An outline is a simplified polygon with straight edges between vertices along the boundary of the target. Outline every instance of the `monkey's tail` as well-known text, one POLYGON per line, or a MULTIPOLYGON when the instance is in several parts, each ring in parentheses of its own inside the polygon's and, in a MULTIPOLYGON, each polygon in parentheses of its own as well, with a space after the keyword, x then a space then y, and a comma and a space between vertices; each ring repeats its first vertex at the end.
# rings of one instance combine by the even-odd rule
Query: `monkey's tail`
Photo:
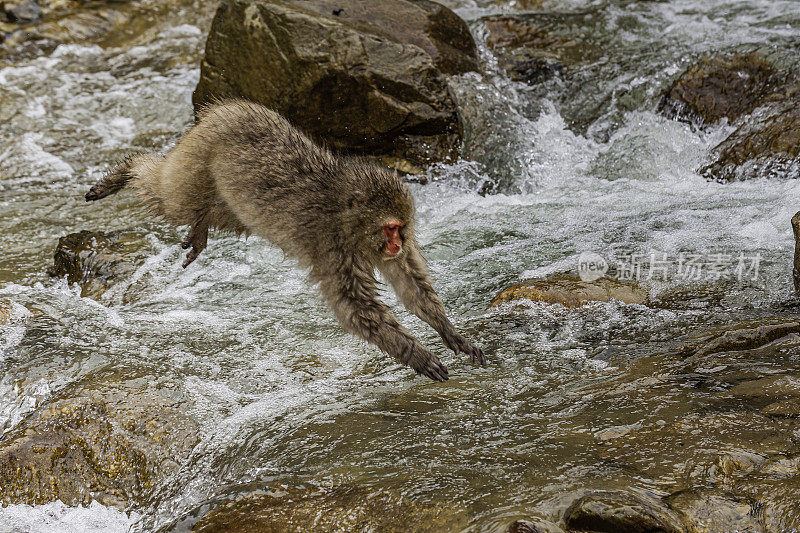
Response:
POLYGON ((116 193, 126 186, 129 181, 138 177, 137 171, 142 169, 154 156, 140 154, 127 157, 121 161, 112 169, 104 175, 105 176, 92 186, 85 196, 86 202, 95 201, 116 193))

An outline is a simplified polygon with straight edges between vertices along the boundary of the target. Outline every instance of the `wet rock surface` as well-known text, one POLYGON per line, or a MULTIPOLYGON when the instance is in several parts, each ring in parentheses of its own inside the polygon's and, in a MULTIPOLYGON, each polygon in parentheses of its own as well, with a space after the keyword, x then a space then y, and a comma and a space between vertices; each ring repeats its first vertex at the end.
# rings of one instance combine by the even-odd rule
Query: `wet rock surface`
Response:
POLYGON ((711 154, 712 162, 700 169, 700 174, 709 179, 725 182, 756 178, 779 178, 796 179, 800 178, 800 85, 798 85, 795 94, 781 102, 767 104, 751 114, 740 127, 714 149, 711 154))
POLYGON ((316 531, 346 532, 353 531, 370 531, 401 532, 412 531, 427 532, 461 530, 467 523, 455 510, 433 505, 417 504, 401 496, 381 491, 370 490, 356 485, 343 485, 332 488, 285 486, 272 487, 263 493, 247 494, 214 507, 195 524, 192 531, 203 533, 273 533, 316 531))
POLYGON ((37 504, 59 500, 70 505, 87 504, 95 500, 107 505, 123 508, 138 500, 184 460, 198 440, 196 424, 183 412, 181 403, 167 391, 148 390, 140 380, 101 381, 78 387, 70 394, 43 407, 0 441, 0 500, 3 504, 18 503, 37 504))
POLYGON ((560 35, 544 29, 533 20, 520 17, 500 16, 483 18, 487 33, 486 45, 497 55, 500 68, 506 71, 512 79, 532 84, 547 80, 563 72, 567 68, 596 58, 598 54, 596 50, 574 38, 560 35))
POLYGON ((244 97, 277 110, 308 134, 338 149, 376 155, 394 155, 417 165, 456 157, 460 128, 456 109, 447 87, 446 76, 477 69, 476 48, 466 24, 450 10, 436 3, 419 0, 393 0, 386 2, 333 1, 307 2, 296 1, 224 0, 219 8, 213 22, 201 70, 201 78, 193 97, 195 109, 217 97, 244 97))
MULTIPOLYGON (((24 18, 6 15, 7 22, 0 24, 0 61, 13 62, 49 54, 60 44, 96 43, 102 46, 129 46, 142 36, 152 32, 154 17, 164 20, 172 20, 179 25, 181 9, 191 6, 191 0, 172 0, 154 3, 135 0, 115 0, 86 2, 77 0, 55 0, 48 2, 23 2, 12 4, 27 13, 37 12, 31 5, 39 6, 38 16, 31 15, 24 18)), ((200 22, 204 15, 210 19, 210 15, 202 12, 211 10, 213 6, 200 8, 200 22)), ((185 59, 181 57, 173 57, 168 60, 175 62, 185 59)))
POLYGON ((547 303, 556 303, 569 307, 578 307, 590 302, 596 301, 605 302, 616 299, 629 304, 644 304, 647 300, 647 292, 634 284, 606 278, 600 278, 594 281, 584 281, 574 275, 562 275, 550 278, 527 281, 510 287, 500 292, 490 303, 490 307, 511 301, 524 300, 540 301, 547 303))
POLYGON ((556 524, 540 518, 529 518, 522 520, 517 520, 511 523, 506 529, 506 533, 564 533, 564 530, 556 524))
POLYGON ((666 117, 699 122, 710 123, 717 122, 724 118, 733 121, 750 112, 772 98, 778 98, 785 87, 786 75, 759 54, 756 53, 706 56, 692 66, 678 78, 662 99, 659 109, 666 117))
POLYGON ((700 169, 699 173, 707 178, 725 182, 760 177, 800 178, 800 77, 793 71, 779 69, 760 54, 753 52, 744 54, 727 54, 705 57, 682 74, 667 92, 659 106, 660 111, 668 117, 703 124, 714 123, 725 119, 738 125, 737 129, 711 151, 711 162, 700 169))
POLYGON ((734 496, 728 495, 690 491, 687 491, 671 495, 668 499, 670 507, 680 512, 687 525, 688 533, 713 533, 726 531, 731 532, 767 532, 764 521, 757 518, 757 509, 750 503, 738 499, 734 496))
POLYGON ((60 238, 54 254, 54 264, 48 271, 49 276, 66 278, 68 282, 80 284, 82 296, 100 297, 116 280, 131 274, 148 253, 149 249, 141 233, 130 231, 96 232, 84 230, 60 238))
POLYGON ((608 493, 589 494, 575 501, 566 511, 564 521, 568 529, 577 531, 614 533, 618 532, 635 533, 681 533, 685 530, 678 517, 658 501, 630 493, 608 493))
POLYGON ((684 356, 690 357, 695 356, 704 356, 716 353, 745 350, 759 348, 785 336, 795 333, 800 333, 800 318, 796 320, 790 318, 780 322, 761 324, 756 323, 750 324, 742 324, 727 330, 705 334, 697 339, 688 342, 681 348, 680 353, 684 356))

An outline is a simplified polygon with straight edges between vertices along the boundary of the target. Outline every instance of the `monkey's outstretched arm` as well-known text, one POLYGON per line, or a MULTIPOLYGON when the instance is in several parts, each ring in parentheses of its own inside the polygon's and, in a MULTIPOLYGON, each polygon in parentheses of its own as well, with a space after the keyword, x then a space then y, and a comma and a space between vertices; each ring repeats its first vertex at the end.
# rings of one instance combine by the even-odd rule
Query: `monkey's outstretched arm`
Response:
POLYGON ((444 381, 448 379, 448 371, 435 355, 423 346, 400 325, 385 305, 377 300, 374 282, 353 274, 345 274, 333 279, 323 280, 320 285, 323 293, 328 300, 337 318, 345 330, 373 344, 400 362, 409 366, 417 372, 437 381, 444 381))
POLYGON ((457 332, 447 316, 442 303, 432 286, 424 260, 415 242, 408 241, 404 256, 393 261, 387 261, 379 267, 381 271, 394 288, 398 296, 404 305, 421 319, 429 324, 439 333, 447 347, 451 349, 457 354, 461 352, 468 354, 472 362, 476 362, 482 365, 486 365, 486 359, 481 349, 473 344, 457 332))

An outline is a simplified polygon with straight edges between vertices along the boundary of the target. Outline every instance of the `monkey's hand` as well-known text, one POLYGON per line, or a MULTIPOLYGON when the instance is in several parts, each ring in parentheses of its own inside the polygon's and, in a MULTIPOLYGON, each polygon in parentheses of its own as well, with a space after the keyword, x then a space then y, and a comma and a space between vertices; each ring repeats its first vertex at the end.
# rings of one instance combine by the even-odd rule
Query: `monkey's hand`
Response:
POLYGON ((455 354, 464 353, 469 355, 472 363, 477 363, 481 365, 486 365, 487 361, 481 349, 473 344, 461 335, 454 331, 442 335, 443 341, 447 347, 454 351, 455 354))
POLYGON ((416 342, 414 342, 405 349, 401 358, 403 363, 407 364, 418 373, 436 381, 445 381, 449 378, 447 369, 434 354, 416 342))

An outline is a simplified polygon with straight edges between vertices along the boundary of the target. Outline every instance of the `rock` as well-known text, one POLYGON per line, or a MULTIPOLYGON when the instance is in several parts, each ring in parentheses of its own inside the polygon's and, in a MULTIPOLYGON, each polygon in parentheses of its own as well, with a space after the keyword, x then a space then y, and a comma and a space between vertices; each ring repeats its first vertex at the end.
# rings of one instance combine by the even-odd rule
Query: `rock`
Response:
POLYGON ((659 106, 659 111, 669 118, 673 118, 708 123, 716 122, 725 117, 731 121, 751 112, 779 92, 784 75, 770 63, 756 53, 704 57, 678 78, 663 98, 659 106))
POLYGON ((770 103, 758 109, 735 131, 711 151, 712 162, 699 170, 700 174, 709 179, 724 182, 764 177, 774 177, 794 179, 800 178, 800 86, 798 84, 796 94, 782 102, 770 103))
POLYGON ((704 356, 715 353, 731 351, 751 350, 765 345, 792 333, 800 333, 800 320, 790 319, 782 322, 762 324, 743 324, 734 329, 709 333, 685 343, 679 350, 679 354, 685 357, 704 356))
POLYGON ((680 533, 684 531, 683 525, 678 517, 663 505, 658 502, 630 493, 607 492, 587 495, 579 499, 570 506, 565 513, 564 521, 568 529, 591 532, 626 533, 680 533))
POLYGON ((244 97, 275 109, 307 133, 335 148, 364 154, 397 156, 416 166, 455 157, 461 128, 447 85, 446 76, 477 69, 476 48, 466 24, 447 8, 426 0, 388 0, 380 3, 355 0, 320 0, 312 3, 298 0, 223 0, 214 18, 201 68, 201 78, 192 98, 196 109, 215 98, 244 97))
POLYGON ((659 110, 668 117, 700 123, 714 123, 724 118, 731 122, 738 122, 738 129, 712 150, 710 162, 698 171, 706 178, 723 182, 760 177, 800 178, 800 78, 795 72, 780 70, 757 53, 746 53, 704 58, 690 68, 674 83, 660 103, 659 110))
POLYGON ((795 242, 795 248, 793 266, 793 279, 795 291, 798 296, 800 296, 800 211, 792 217, 791 221, 795 242))
POLYGON ((506 532, 509 533, 564 533, 564 530, 556 524, 539 518, 531 518, 524 520, 517 520, 508 525, 506 532))
POLYGON ((634 284, 606 278, 601 278, 590 282, 584 281, 574 275, 560 275, 551 278, 531 280, 512 286, 500 292, 490 303, 490 307, 503 303, 523 299, 561 304, 567 307, 579 307, 589 302, 596 301, 606 302, 616 298, 627 304, 645 304, 647 300, 647 292, 634 284))
POLYGON ((757 519, 757 510, 750 504, 736 499, 728 495, 709 493, 703 493, 689 490, 677 493, 667 497, 670 508, 681 513, 690 533, 747 532, 765 532, 764 524, 757 519))
POLYGON ((796 398, 791 398, 793 399, 778 401, 770 404, 762 409, 762 413, 767 415, 794 418, 800 417, 800 399, 796 398))
POLYGON ((178 401, 142 388, 142 382, 118 382, 89 385, 40 409, 0 443, 0 500, 4 505, 13 503, 38 504, 59 500, 69 505, 87 504, 96 499, 106 505, 123 508, 140 498, 185 460, 198 440, 196 424, 184 413, 178 401))
POLYGON ((3 10, 8 20, 13 23, 20 23, 24 24, 38 22, 42 16, 42 9, 36 1, 32 0, 18 2, 3 2, 3 10))
MULTIPOLYGON (((42 11, 41 20, 33 23, 0 25, 0 31, 7 33, 4 40, 0 34, 0 60, 14 61, 36 57, 49 53, 60 44, 92 42, 102 46, 119 47, 128 47, 144 33, 154 31, 154 20, 159 21, 159 27, 186 23, 186 9, 192 9, 191 23, 204 28, 211 15, 211 3, 198 4, 189 0, 165 0, 157 2, 132 2, 128 0, 87 1, 83 0, 51 0, 41 3, 42 11)), ((173 57, 169 61, 179 61, 180 57, 173 57)), ((163 59, 151 58, 155 62, 163 59)), ((192 56, 192 62, 197 60, 192 56)))
POLYGON ((399 532, 455 531, 463 529, 467 524, 467 518, 453 509, 414 503, 399 495, 364 487, 345 485, 333 488, 317 487, 299 487, 283 485, 269 488, 264 492, 247 494, 221 504, 214 508, 199 520, 191 530, 200 533, 277 533, 319 531, 335 532, 364 531, 399 532))
POLYGON ((68 283, 80 284, 82 296, 98 297, 110 287, 116 279, 130 274, 146 254, 142 252, 146 245, 140 233, 129 231, 95 232, 83 230, 60 238, 54 254, 54 265, 48 271, 49 275, 55 277, 67 276, 68 283))
POLYGON ((566 66, 571 66, 591 59, 597 55, 593 49, 577 40, 551 33, 541 28, 529 20, 508 16, 493 17, 484 18, 487 35, 486 44, 495 53, 500 67, 507 72, 512 79, 533 84, 545 81, 561 73, 566 66))

